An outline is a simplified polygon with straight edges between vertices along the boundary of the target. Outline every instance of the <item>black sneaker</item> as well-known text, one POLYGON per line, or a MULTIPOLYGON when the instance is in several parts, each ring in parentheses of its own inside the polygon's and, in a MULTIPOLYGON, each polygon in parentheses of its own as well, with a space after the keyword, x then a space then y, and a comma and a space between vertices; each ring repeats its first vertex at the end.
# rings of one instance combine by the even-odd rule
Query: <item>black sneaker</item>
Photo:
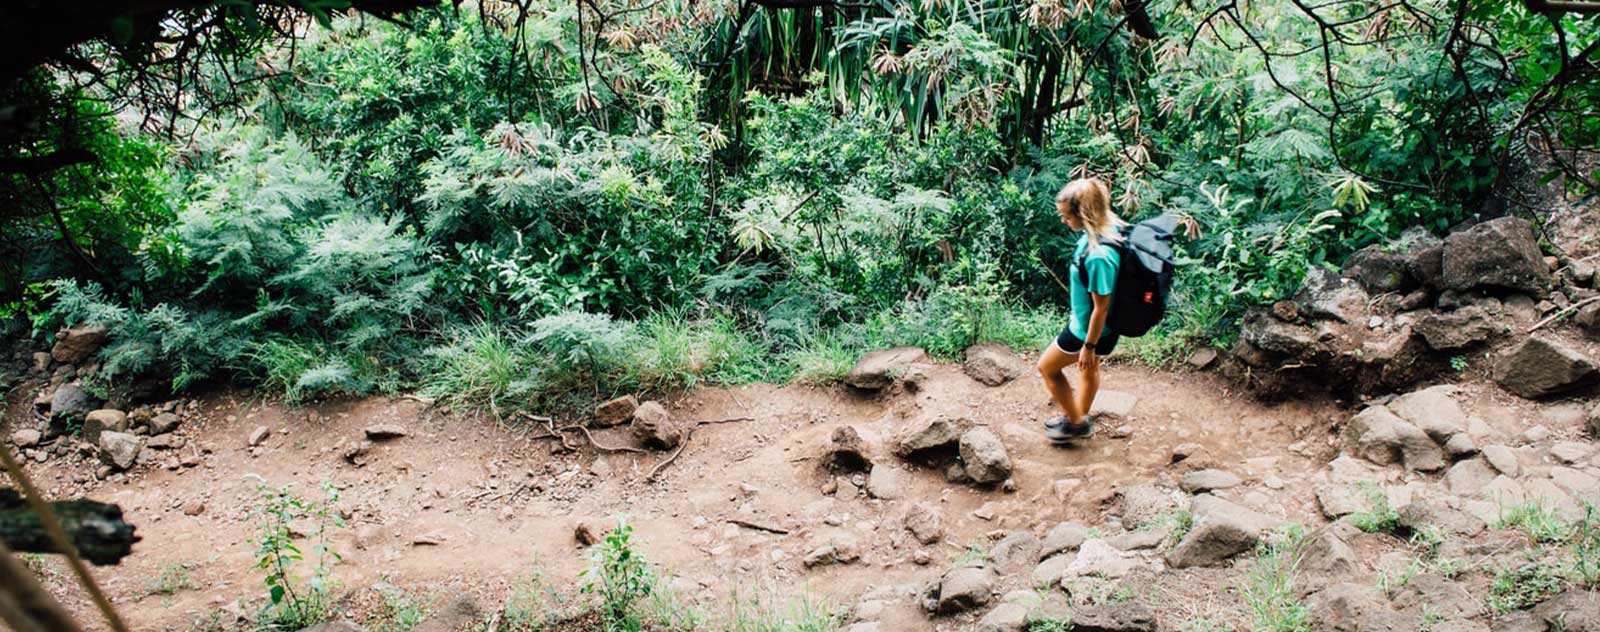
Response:
POLYGON ((1074 424, 1067 421, 1063 415, 1046 422, 1046 430, 1045 435, 1048 440, 1058 443, 1090 438, 1094 434, 1095 426, 1091 419, 1085 419, 1084 423, 1074 424))

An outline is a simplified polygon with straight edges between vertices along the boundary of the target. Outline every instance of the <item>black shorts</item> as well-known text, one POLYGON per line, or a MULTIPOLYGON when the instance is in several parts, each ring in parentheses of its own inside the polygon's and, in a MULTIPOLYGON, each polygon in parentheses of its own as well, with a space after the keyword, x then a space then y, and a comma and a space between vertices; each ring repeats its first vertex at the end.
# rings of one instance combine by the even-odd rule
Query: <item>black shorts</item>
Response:
MULTIPOLYGON (((1070 353, 1078 353, 1081 349, 1084 342, 1072 333, 1069 325, 1062 329, 1056 340, 1056 345, 1063 351, 1070 353)), ((1096 344, 1096 351, 1098 355, 1105 356, 1112 353, 1121 337, 1115 334, 1107 333, 1102 335, 1096 344)))

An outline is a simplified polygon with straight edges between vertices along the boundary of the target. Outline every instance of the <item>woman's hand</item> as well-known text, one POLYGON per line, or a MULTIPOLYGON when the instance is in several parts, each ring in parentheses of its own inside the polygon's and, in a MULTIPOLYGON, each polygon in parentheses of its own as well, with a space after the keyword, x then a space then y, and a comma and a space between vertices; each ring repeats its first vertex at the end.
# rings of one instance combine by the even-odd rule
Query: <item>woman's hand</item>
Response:
POLYGON ((1077 363, 1081 371, 1085 373, 1095 372, 1099 370, 1100 366, 1099 356, 1096 350, 1085 344, 1079 352, 1079 358, 1077 363))

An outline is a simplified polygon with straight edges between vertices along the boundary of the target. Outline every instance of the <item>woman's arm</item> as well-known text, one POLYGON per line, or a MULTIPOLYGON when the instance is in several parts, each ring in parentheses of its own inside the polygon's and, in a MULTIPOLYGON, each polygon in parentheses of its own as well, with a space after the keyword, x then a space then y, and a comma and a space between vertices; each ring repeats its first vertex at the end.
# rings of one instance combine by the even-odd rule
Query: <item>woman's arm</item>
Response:
POLYGON ((1098 368, 1098 356, 1097 351, 1091 348, 1091 343, 1098 343, 1110 310, 1111 298, 1110 294, 1099 294, 1090 292, 1093 307, 1091 316, 1085 330, 1085 344, 1080 352, 1079 366, 1081 370, 1086 371, 1098 368))

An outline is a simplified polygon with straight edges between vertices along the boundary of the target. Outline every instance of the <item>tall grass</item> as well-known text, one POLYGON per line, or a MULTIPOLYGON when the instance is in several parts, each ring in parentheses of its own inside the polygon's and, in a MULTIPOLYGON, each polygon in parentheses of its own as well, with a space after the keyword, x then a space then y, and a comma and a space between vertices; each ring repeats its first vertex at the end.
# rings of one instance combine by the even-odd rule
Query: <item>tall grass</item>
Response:
POLYGON ((484 322, 451 331, 445 343, 429 349, 425 361, 428 366, 421 381, 421 394, 454 405, 481 406, 496 410, 506 407, 508 397, 525 395, 533 361, 526 347, 518 343, 519 333, 512 329, 500 328, 484 322))
POLYGON ((1275 632, 1310 632, 1309 610, 1296 596, 1294 580, 1303 557, 1307 538, 1303 528, 1298 525, 1291 525, 1258 546, 1254 568, 1250 570, 1242 590, 1243 597, 1250 610, 1254 629, 1275 632))

